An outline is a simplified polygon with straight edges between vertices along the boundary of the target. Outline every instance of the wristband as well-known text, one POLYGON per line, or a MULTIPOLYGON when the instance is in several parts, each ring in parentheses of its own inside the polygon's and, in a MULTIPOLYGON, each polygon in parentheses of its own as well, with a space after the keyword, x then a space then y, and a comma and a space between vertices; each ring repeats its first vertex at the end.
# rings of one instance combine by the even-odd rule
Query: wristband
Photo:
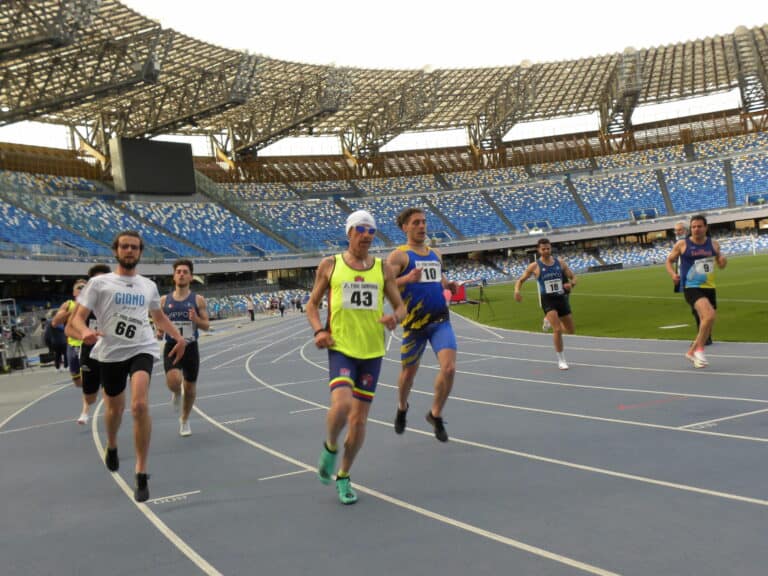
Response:
POLYGON ((316 337, 319 333, 324 332, 328 332, 328 330, 324 328, 323 328, 316 330, 314 333, 314 337, 316 337))

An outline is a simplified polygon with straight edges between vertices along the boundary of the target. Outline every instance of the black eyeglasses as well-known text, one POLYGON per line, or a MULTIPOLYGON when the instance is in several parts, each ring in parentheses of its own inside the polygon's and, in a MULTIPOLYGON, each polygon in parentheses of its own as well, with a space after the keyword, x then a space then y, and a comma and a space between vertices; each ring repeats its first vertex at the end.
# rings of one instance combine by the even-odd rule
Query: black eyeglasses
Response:
POLYGON ((119 243, 118 248, 124 250, 134 250, 138 251, 141 250, 140 245, 128 244, 120 244, 119 243))
POLYGON ((359 226, 355 226, 355 230, 359 233, 362 234, 367 232, 369 235, 373 235, 377 232, 376 228, 363 226, 361 225, 357 225, 359 226))
POLYGON ((74 287, 76 288, 74 289, 78 290, 82 290, 85 286, 86 285, 78 285, 74 287))

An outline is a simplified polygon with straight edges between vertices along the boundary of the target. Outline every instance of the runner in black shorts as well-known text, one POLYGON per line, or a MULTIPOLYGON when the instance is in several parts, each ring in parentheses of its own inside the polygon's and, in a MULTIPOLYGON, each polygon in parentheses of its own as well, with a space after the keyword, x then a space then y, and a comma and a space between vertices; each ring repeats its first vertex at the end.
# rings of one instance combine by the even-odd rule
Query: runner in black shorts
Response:
MULTIPOLYGON (((90 356, 93 346, 83 343, 80 347, 80 370, 82 382, 83 408, 77 423, 84 426, 88 423, 90 407, 96 402, 100 385, 100 373, 98 361, 90 356)), ((88 279, 111 272, 110 266, 103 264, 97 264, 88 269, 88 279)), ((65 334, 70 338, 80 340, 80 335, 75 333, 72 323, 68 321, 65 328, 65 334)), ((98 331, 96 316, 92 312, 86 320, 86 325, 93 330, 98 331)), ((74 314, 77 309, 77 304, 70 316, 74 314)))
POLYGON ((541 238, 537 244, 539 258, 529 265, 515 284, 514 291, 514 296, 517 302, 522 301, 521 286, 529 278, 533 276, 537 279, 541 306, 552 328, 554 345, 557 354, 558 366, 562 371, 569 368, 564 355, 563 333, 573 334, 575 329, 569 301, 569 295, 572 289, 576 284, 576 277, 564 259, 553 257, 551 243, 547 238, 541 238))
MULTIPOLYGON (((173 263, 173 279, 175 287, 174 291, 161 297, 161 306, 165 314, 184 337, 187 343, 185 354, 179 362, 175 365, 170 354, 177 341, 165 334, 166 341, 163 354, 167 388, 172 392, 171 402, 176 410, 181 411, 179 434, 184 437, 191 435, 189 420, 196 396, 196 386, 199 370, 200 359, 198 347, 199 329, 208 330, 210 325, 205 298, 201 295, 193 293, 190 288, 193 277, 193 263, 187 259, 179 259, 173 263)), ((157 335, 162 336, 161 332, 157 335)))

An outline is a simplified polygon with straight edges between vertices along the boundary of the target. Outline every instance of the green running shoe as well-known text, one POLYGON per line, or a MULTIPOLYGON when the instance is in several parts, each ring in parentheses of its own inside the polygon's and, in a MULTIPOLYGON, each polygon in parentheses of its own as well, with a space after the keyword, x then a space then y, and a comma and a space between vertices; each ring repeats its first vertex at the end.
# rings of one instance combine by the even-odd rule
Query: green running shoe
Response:
POLYGON ((330 483, 334 472, 337 453, 335 452, 330 452, 324 442, 322 451, 319 457, 317 473, 321 482, 326 485, 330 483))
POLYGON ((354 504, 358 499, 357 495, 351 486, 351 481, 349 476, 341 478, 337 478, 336 483, 336 487, 340 502, 345 505, 354 504))

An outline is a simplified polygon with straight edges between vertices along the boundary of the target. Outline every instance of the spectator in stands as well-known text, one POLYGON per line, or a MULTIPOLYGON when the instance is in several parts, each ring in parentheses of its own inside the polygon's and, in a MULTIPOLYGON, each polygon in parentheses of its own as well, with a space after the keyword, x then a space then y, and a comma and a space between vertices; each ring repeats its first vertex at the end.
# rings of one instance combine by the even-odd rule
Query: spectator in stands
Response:
POLYGON ((573 334, 575 330, 574 323, 569 301, 569 295, 576 283, 576 276, 563 258, 553 256, 551 244, 547 238, 540 238, 537 244, 538 258, 530 264, 516 282, 514 288, 514 297, 517 302, 522 302, 521 285, 533 275, 537 281, 541 306, 553 332, 553 341, 557 356, 559 369, 565 370, 569 368, 564 354, 563 333, 573 334))
POLYGON ((357 496, 351 485, 349 473, 355 458, 363 444, 368 416, 375 392, 385 350, 384 328, 394 330, 406 311, 397 288, 393 271, 379 259, 368 254, 376 232, 376 222, 368 212, 360 210, 349 214, 345 225, 349 246, 345 252, 324 258, 318 267, 315 282, 306 308, 307 318, 314 333, 316 347, 328 349, 331 403, 326 420, 326 437, 318 463, 318 476, 323 484, 329 484, 334 471, 338 447, 337 440, 346 425, 347 429, 341 465, 336 474, 336 487, 339 500, 344 504, 352 504, 357 501, 357 496), (326 324, 322 323, 319 311, 322 300, 327 294, 330 307, 326 324), (394 311, 391 315, 384 313, 384 297, 388 299, 394 311))
POLYGON ((675 283, 680 283, 687 301, 697 312, 701 320, 697 336, 686 354, 686 358, 691 361, 696 368, 704 368, 709 364, 704 352, 704 347, 715 321, 717 304, 716 299, 715 276, 716 268, 724 268, 728 261, 721 252, 719 243, 708 235, 707 219, 702 215, 693 215, 690 220, 690 236, 676 242, 666 261, 666 270, 675 283), (679 271, 675 270, 674 266, 679 260, 679 271))
POLYGON ((457 283, 446 278, 443 272, 443 261, 439 251, 427 245, 427 224, 425 212, 420 208, 409 207, 400 212, 396 222, 406 236, 406 244, 397 248, 388 255, 387 262, 394 270, 397 276, 397 284, 408 311, 407 316, 403 320, 403 337, 401 345, 401 370, 398 381, 398 404, 394 426, 396 434, 402 434, 405 430, 409 394, 428 341, 438 359, 439 369, 434 381, 434 393, 431 409, 426 415, 427 422, 431 424, 436 438, 445 443, 448 439, 443 420, 443 409, 453 387, 456 365, 457 341, 450 320, 448 305, 444 295, 446 289, 455 294, 458 288, 457 283))
POLYGON ((121 231, 114 239, 112 249, 118 263, 115 272, 92 278, 80 295, 78 309, 72 318, 73 328, 85 344, 93 345, 92 356, 99 361, 106 408, 105 421, 107 435, 105 466, 114 473, 120 467, 116 443, 125 405, 126 382, 130 380, 135 452, 135 485, 134 498, 138 503, 149 499, 147 462, 151 433, 151 422, 148 399, 150 380, 155 359, 159 359, 158 345, 148 319, 150 314, 156 326, 177 341, 170 355, 176 363, 183 357, 187 344, 178 330, 162 311, 156 284, 135 271, 144 249, 143 241, 137 231, 121 231), (86 320, 92 311, 99 321, 99 331, 86 326, 86 320))
MULTIPOLYGON (((674 229, 676 240, 676 242, 683 240, 688 236, 687 222, 681 220, 675 223, 674 229)), ((691 310, 696 322, 697 328, 697 334, 700 327, 700 318, 696 309, 692 305, 691 310)), ((682 292, 680 281, 674 283, 674 292, 682 292)), ((704 345, 711 345, 712 343, 711 332, 704 345)), ((679 270, 680 261, 677 261, 674 266, 677 273, 679 270)))

